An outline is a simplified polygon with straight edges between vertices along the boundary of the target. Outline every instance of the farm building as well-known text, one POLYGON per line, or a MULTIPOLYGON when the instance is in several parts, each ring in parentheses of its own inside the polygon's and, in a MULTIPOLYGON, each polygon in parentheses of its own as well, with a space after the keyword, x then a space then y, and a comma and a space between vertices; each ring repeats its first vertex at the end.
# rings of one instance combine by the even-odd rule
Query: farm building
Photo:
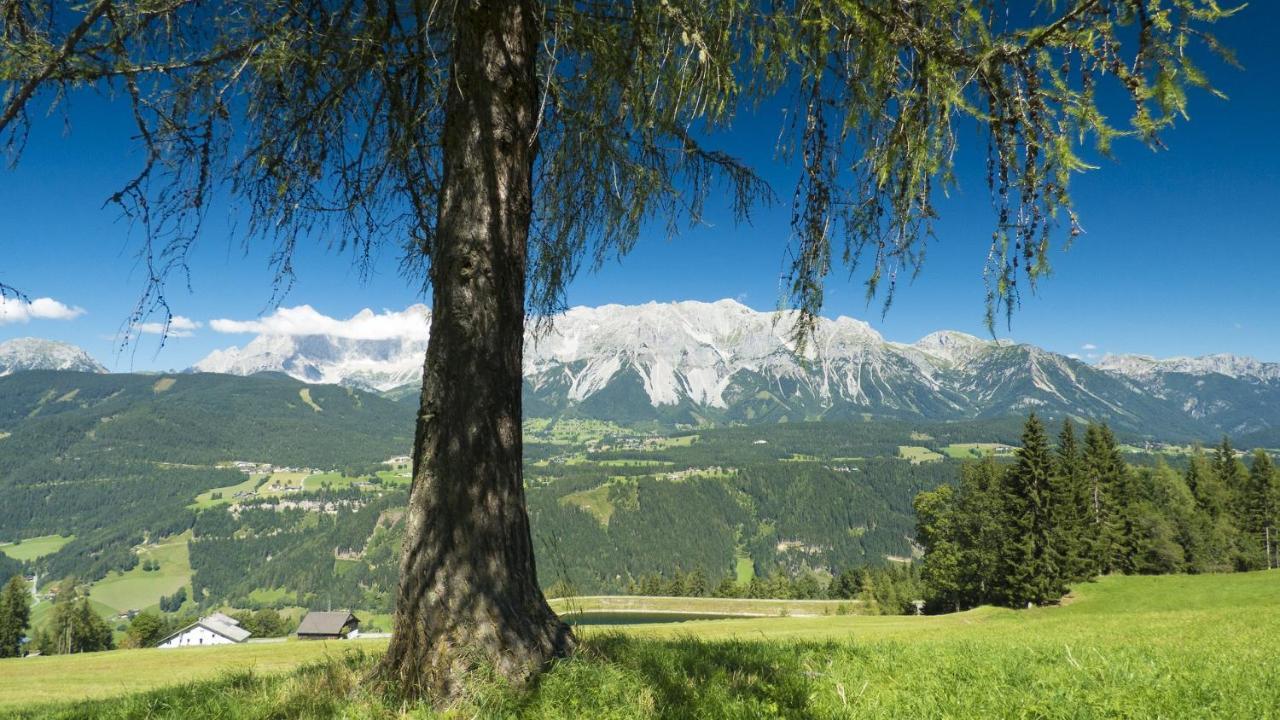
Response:
POLYGON ((332 612, 310 612, 302 620, 297 630, 297 636, 301 639, 342 639, 357 633, 360 620, 350 612, 342 611, 332 612))
POLYGON ((250 632, 240 627, 237 620, 221 613, 214 613, 164 638, 156 647, 163 648, 171 648, 193 646, 222 645, 242 643, 251 636, 250 632))

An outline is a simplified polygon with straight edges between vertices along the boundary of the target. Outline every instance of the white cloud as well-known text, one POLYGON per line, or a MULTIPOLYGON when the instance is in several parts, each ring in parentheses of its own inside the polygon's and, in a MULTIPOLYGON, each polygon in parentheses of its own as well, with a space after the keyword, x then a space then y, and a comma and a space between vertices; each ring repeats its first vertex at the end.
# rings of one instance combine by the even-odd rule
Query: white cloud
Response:
MULTIPOLYGON (((202 323, 176 314, 170 320, 167 335, 171 337, 190 337, 196 329, 202 327, 202 323)), ((164 322, 139 323, 137 330, 142 333, 159 335, 165 332, 164 322)))
POLYGON ((17 298, 0 297, 0 325, 15 323, 27 323, 32 320, 46 319, 53 320, 70 320, 84 315, 86 311, 82 308, 69 306, 51 298, 46 297, 28 301, 17 298))
POLYGON ((1071 359, 1078 360, 1082 359, 1080 355, 1076 353, 1068 353, 1067 357, 1071 359))
POLYGON ((1092 343, 1087 343, 1082 345, 1081 349, 1085 351, 1094 351, 1098 349, 1098 346, 1092 343))
POLYGON ((367 308, 347 319, 338 319, 324 315, 308 305, 289 308, 280 308, 270 315, 256 320, 213 319, 208 325, 218 333, 244 333, 299 336, 312 335, 327 335, 350 339, 371 340, 405 338, 426 340, 429 330, 429 311, 422 305, 412 306, 403 311, 384 311, 376 314, 367 308))

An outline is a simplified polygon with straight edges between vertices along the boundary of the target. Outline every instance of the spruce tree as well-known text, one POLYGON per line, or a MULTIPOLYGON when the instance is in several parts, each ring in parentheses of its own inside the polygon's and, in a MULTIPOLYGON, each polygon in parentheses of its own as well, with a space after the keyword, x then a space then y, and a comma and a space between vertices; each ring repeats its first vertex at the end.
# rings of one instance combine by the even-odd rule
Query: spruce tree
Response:
POLYGON ((1184 476, 1187 486, 1195 499, 1198 508, 1214 519, 1230 511, 1230 493, 1223 483, 1217 470, 1217 458, 1211 464, 1207 459, 1198 447, 1191 456, 1184 476))
POLYGON ((22 653, 22 641, 29 626, 30 618, 30 594, 26 581, 20 576, 13 576, 0 593, 0 657, 19 657, 22 653))
POLYGON ((961 474, 960 489, 957 500, 957 532, 962 550, 961 560, 960 592, 966 606, 996 602, 1000 552, 1005 531, 1002 508, 1003 478, 1006 470, 995 462, 994 457, 988 456, 976 465, 965 466, 961 474))
POLYGON ((1277 473, 1269 454, 1264 450, 1258 449, 1254 451, 1244 494, 1242 525, 1247 535, 1252 559, 1251 566, 1269 569, 1280 567, 1277 562, 1277 521, 1280 516, 1280 490, 1278 486, 1277 473))
POLYGON ((1113 434, 1105 424, 1091 424, 1086 430, 1083 456, 1092 520, 1091 536, 1093 569, 1095 573, 1102 574, 1122 570, 1122 559, 1125 554, 1125 515, 1128 492, 1126 487, 1128 470, 1113 434))
POLYGON ((1232 570, 1237 551, 1239 530, 1233 513, 1231 494, 1223 484, 1214 468, 1214 464, 1198 447, 1191 457, 1184 475, 1186 484, 1195 500, 1197 512, 1194 521, 1198 526, 1203 541, 1199 549, 1189 559, 1192 572, 1224 572, 1232 570))
POLYGON ((1064 579, 1069 583, 1088 579, 1093 573, 1091 532, 1089 523, 1090 515, 1089 488, 1080 448, 1076 436, 1074 424, 1069 418, 1063 422, 1055 455, 1053 514, 1055 529, 1055 546, 1064 579))
POLYGON ((959 540, 955 491, 950 485, 944 485, 931 492, 923 492, 917 495, 913 503, 917 519, 916 540, 925 550, 921 575, 928 586, 930 603, 942 609, 958 611, 964 608, 969 599, 966 595, 964 584, 963 548, 959 540))
POLYGON ((1228 437, 1224 435, 1221 443, 1215 452, 1213 463, 1213 470, 1219 482, 1231 498, 1231 510, 1238 515, 1243 515, 1245 511, 1244 501, 1247 472, 1237 457, 1228 437))
POLYGON ((1054 463, 1043 424, 1033 413, 1025 424, 1015 467, 1004 475, 1003 520, 1004 533, 1001 550, 998 594, 1005 603, 1015 607, 1030 604, 1041 604, 1061 597, 1065 589, 1053 544, 1056 539, 1053 525, 1052 486, 1054 463))

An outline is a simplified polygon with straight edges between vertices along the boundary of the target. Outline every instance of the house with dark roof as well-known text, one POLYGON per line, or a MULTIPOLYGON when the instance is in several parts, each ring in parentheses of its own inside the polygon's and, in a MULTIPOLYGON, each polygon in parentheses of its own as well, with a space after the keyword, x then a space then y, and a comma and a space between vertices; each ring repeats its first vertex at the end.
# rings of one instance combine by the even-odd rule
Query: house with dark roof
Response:
POLYGON ((237 644, 244 642, 253 634, 239 626, 239 622, 232 618, 221 613, 201 618, 194 623, 164 638, 156 646, 160 648, 170 648, 198 646, 237 644))
POLYGON ((308 612, 301 622, 296 633, 299 639, 342 639, 348 637, 357 632, 360 621, 354 614, 346 611, 318 612, 308 612))

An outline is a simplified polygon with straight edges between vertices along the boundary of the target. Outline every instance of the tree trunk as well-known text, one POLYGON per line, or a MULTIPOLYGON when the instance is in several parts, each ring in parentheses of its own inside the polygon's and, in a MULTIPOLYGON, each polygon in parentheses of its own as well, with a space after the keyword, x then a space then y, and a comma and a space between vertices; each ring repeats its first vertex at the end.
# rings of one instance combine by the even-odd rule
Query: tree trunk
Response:
POLYGON ((443 186, 431 262, 433 312, 415 440, 413 474, 393 636, 381 670, 403 693, 446 701, 457 694, 464 674, 486 666, 518 685, 532 679, 549 660, 571 650, 574 640, 568 627, 552 612, 538 585, 522 479, 522 363, 527 237, 530 223, 535 130, 539 98, 535 69, 539 21, 529 0, 484 0, 458 4, 443 140, 443 186))

